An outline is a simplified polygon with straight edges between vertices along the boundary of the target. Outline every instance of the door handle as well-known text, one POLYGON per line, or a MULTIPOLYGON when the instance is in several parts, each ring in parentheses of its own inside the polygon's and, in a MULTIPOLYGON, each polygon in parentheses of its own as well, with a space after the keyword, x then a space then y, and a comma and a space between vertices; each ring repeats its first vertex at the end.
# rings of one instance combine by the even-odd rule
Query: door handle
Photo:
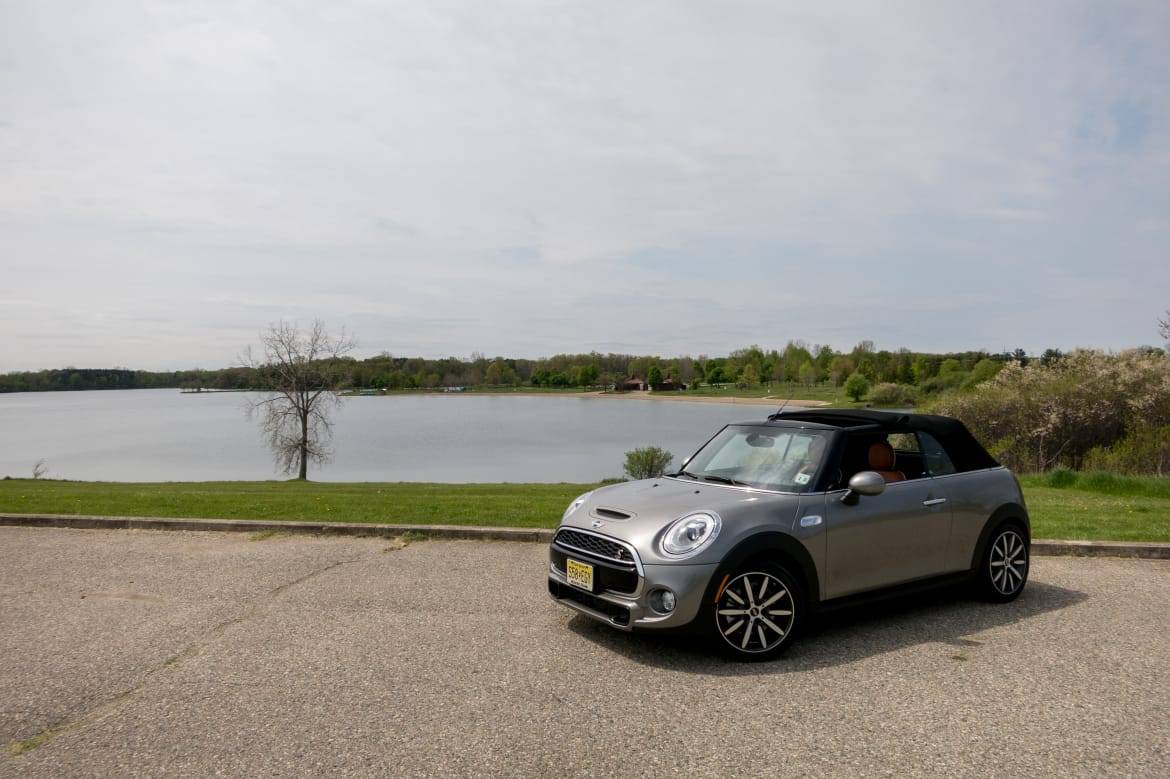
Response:
POLYGON ((945 498, 935 498, 922 501, 924 506, 930 506, 939 505, 944 503, 948 500, 944 497, 945 498))

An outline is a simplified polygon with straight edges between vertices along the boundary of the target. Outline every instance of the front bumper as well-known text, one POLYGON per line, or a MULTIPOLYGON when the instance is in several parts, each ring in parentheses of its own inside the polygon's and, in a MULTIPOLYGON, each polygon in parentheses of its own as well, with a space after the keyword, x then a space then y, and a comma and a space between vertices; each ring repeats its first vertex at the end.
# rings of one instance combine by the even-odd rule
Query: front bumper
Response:
POLYGON ((691 623, 699 613, 708 585, 718 565, 689 565, 679 564, 642 566, 637 587, 629 594, 605 590, 589 593, 569 585, 563 571, 550 559, 548 584, 550 595, 556 602, 621 630, 681 628, 691 623), (659 588, 669 588, 676 595, 676 606, 671 613, 664 615, 654 611, 649 604, 649 594, 659 588))

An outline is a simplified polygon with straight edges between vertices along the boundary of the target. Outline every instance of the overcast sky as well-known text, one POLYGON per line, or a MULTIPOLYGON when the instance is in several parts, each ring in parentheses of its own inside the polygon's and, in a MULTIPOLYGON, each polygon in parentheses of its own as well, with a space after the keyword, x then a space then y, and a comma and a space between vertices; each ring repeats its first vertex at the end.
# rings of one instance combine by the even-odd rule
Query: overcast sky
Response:
POLYGON ((1170 300, 1170 2, 915 3, 509 2, 50 2, 0 1, 0 370, 119 365, 155 369, 228 366, 270 320, 322 318, 356 333, 364 354, 541 356, 564 351, 717 354, 753 343, 781 347, 790 337, 847 348, 860 339, 926 351, 1157 344, 1156 320, 1170 300))

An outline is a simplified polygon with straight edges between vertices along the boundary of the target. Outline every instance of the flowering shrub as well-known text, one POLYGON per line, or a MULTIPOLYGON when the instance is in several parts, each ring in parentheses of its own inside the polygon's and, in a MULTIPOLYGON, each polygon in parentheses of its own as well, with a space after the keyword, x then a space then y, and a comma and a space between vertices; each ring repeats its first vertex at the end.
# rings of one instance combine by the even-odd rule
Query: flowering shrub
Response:
MULTIPOLYGON (((1026 366, 1011 362, 992 379, 968 392, 940 395, 931 410, 961 419, 1001 462, 1019 471, 1046 471, 1058 465, 1081 469, 1090 450, 1096 450, 1093 462, 1104 462, 1101 458, 1127 436, 1170 425, 1170 356, 1160 350, 1128 350, 1115 354, 1089 350, 1078 350, 1046 365, 1034 361, 1026 366)), ((1129 456, 1129 472, 1155 472, 1155 462, 1142 469, 1141 453, 1129 456)), ((1157 450, 1155 445, 1133 444, 1143 452, 1157 450)))

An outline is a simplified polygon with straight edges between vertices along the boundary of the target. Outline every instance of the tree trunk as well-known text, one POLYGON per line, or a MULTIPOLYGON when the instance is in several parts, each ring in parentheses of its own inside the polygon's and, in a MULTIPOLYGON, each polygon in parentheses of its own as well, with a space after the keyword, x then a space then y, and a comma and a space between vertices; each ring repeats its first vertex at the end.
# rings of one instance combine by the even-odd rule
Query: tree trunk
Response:
POLYGON ((298 480, 307 481, 308 423, 308 417, 307 413, 302 413, 301 418, 301 435, 298 480))

